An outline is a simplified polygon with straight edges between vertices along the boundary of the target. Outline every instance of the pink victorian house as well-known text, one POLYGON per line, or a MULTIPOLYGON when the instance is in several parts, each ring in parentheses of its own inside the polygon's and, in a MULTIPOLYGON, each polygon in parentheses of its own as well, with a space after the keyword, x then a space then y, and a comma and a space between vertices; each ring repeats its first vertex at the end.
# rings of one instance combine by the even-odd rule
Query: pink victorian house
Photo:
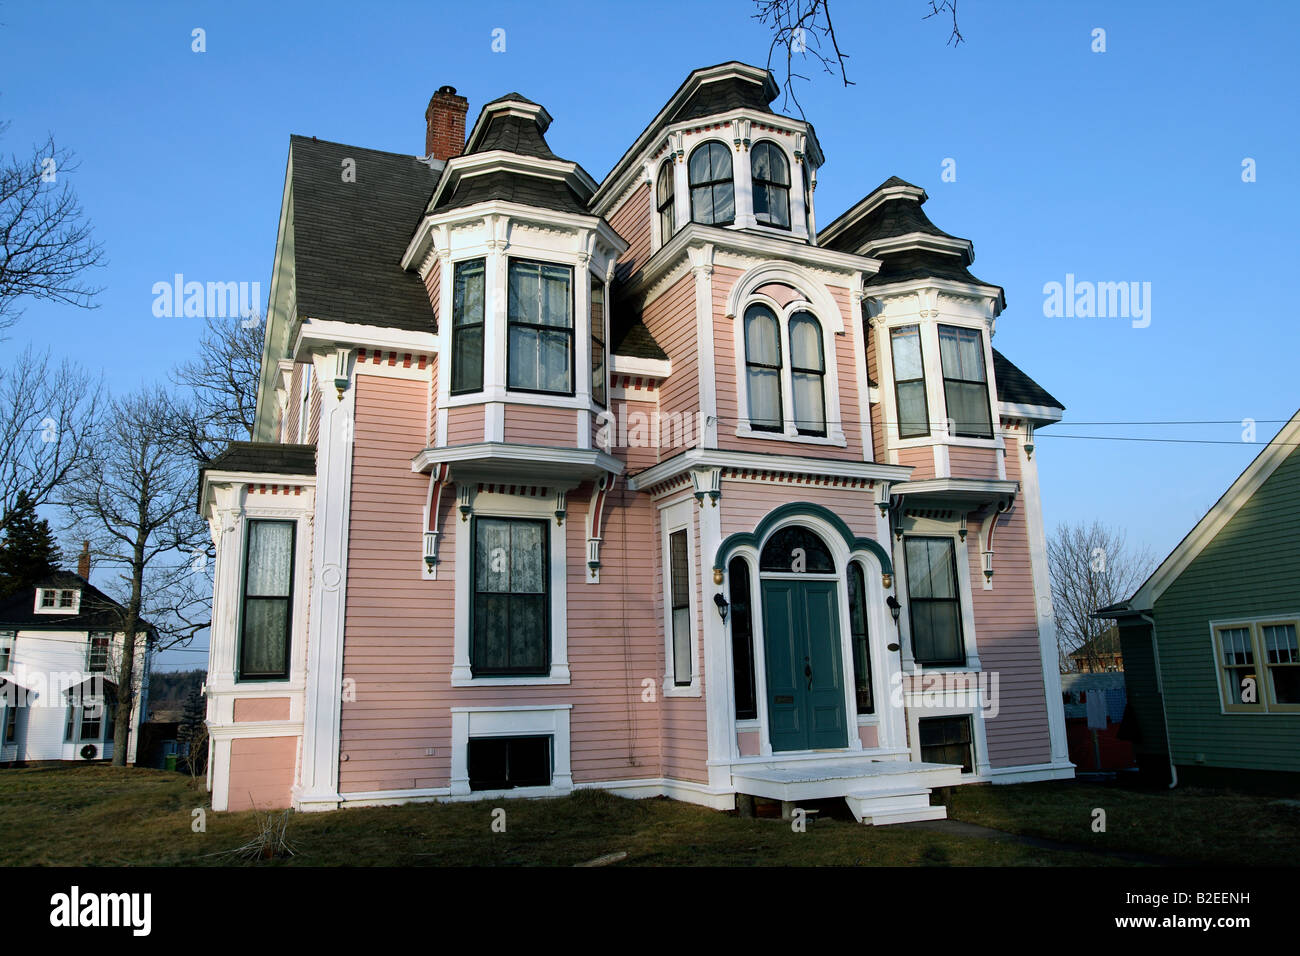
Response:
POLYGON ((293 136, 290 142, 253 442, 235 444, 203 471, 201 505, 218 546, 208 696, 212 807, 325 809, 412 801, 555 795, 596 787, 631 797, 662 795, 727 810, 745 795, 788 801, 842 796, 862 821, 884 823, 944 816, 929 800, 933 787, 1069 777, 1033 432, 1060 419, 1062 405, 991 347, 1004 292, 970 274, 972 243, 939 230, 924 212, 925 191, 893 177, 824 227, 812 202, 823 155, 811 125, 771 111, 777 88, 767 71, 734 62, 692 72, 601 182, 547 146, 548 110, 513 92, 485 105, 465 137, 466 100, 445 86, 431 98, 422 158, 293 136))

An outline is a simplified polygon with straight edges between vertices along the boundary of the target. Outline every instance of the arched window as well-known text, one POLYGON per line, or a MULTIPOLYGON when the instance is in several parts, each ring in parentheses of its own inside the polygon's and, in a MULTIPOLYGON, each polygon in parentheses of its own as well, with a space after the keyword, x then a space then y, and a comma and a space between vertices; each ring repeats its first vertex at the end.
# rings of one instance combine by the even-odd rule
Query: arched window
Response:
POLYGON ((781 352, 779 326, 776 316, 767 306, 755 303, 746 310, 744 319, 746 375, 750 427, 755 430, 778 431, 783 430, 783 414, 781 396, 781 352))
POLYGON ((658 173, 656 186, 657 210, 659 218, 661 243, 665 243, 675 234, 674 189, 674 163, 671 157, 661 165, 658 173))
POLYGON ((849 564, 848 583, 848 595, 851 641, 854 665, 856 708, 859 715, 874 714, 874 703, 868 630, 865 582, 860 562, 854 561, 849 564))
POLYGON ((799 525, 792 525, 778 530, 771 535, 762 550, 760 557, 760 572, 776 572, 835 573, 834 563, 830 551, 819 536, 807 528, 799 525))
POLYGON ((815 316, 801 310, 792 316, 789 323, 793 408, 796 430, 803 435, 826 436, 826 425, 824 387, 825 365, 823 353, 821 328, 815 316))
POLYGON ((705 224, 724 225, 733 223, 735 207, 731 156, 730 149, 721 142, 709 141, 698 146, 691 155, 688 167, 691 195, 692 221, 705 224))
POLYGON ((754 145, 751 155, 752 189, 754 215, 759 223, 783 229, 790 229, 789 202, 790 182, 789 167, 784 155, 778 146, 771 142, 765 141, 754 145))

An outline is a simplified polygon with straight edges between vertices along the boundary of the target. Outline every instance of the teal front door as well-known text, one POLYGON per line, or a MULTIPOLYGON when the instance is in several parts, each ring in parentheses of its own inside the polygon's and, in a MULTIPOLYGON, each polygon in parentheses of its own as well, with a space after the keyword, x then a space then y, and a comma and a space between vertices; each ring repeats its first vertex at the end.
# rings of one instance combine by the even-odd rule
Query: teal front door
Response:
POLYGON ((763 611, 769 733, 773 751, 843 748, 847 746, 846 717, 838 614, 837 583, 833 580, 780 580, 762 580, 763 611))

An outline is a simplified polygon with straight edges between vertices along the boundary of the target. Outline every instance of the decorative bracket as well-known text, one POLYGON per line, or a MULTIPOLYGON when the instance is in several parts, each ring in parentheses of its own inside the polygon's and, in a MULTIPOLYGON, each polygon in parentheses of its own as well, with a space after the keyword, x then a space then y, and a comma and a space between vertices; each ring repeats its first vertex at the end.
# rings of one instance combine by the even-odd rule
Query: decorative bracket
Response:
POLYGON ((587 558, 588 572, 587 583, 599 583, 600 551, 603 537, 605 508, 617 477, 611 473, 605 473, 595 480, 590 504, 587 515, 587 558))
POLYGON ((446 462, 435 465, 431 473, 423 536, 423 556, 425 576, 429 579, 436 579, 436 567, 439 560, 438 551, 441 534, 438 529, 438 522, 443 492, 448 482, 449 466, 446 462))
POLYGON ((1034 426, 1032 422, 1026 421, 1024 424, 1024 434, 1023 445, 1027 459, 1031 459, 1035 447, 1034 442, 1034 426))
POLYGON ((338 348, 335 353, 334 384, 336 388, 338 400, 342 400, 344 391, 347 387, 350 379, 349 368, 351 353, 352 349, 338 348))
POLYGON ((721 495, 720 485, 721 467, 692 469, 690 473, 694 491, 699 507, 703 508, 703 503, 706 496, 710 499, 712 507, 716 507, 721 495))
POLYGON ((1004 515, 1010 514, 1014 507, 1014 498, 1004 498, 988 509, 983 521, 980 536, 981 561, 984 578, 983 590, 993 590, 993 585, 995 548, 994 541, 999 518, 1004 515))
POLYGON ((457 485, 458 499, 458 505, 462 521, 468 521, 469 517, 472 512, 473 487, 471 483, 465 482, 457 485))
POLYGON ((555 509, 554 513, 557 526, 562 525, 567 514, 566 503, 566 491, 562 489, 557 489, 555 495, 555 509))

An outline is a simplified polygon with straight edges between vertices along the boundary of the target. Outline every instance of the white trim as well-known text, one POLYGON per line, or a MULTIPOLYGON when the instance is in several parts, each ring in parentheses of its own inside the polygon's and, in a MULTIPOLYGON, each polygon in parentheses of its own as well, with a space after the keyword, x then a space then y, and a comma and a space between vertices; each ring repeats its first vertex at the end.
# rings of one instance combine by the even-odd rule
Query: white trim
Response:
POLYGON ((1016 784, 1061 779, 1072 779, 1075 775, 1075 765, 1067 761, 1014 767, 988 768, 983 775, 990 782, 996 785, 1016 784))
POLYGON ((470 799, 563 795, 572 791, 573 785, 570 757, 570 718, 571 704, 540 704, 523 706, 451 707, 451 766, 448 792, 451 798, 466 797, 470 799), (468 767, 468 747, 471 737, 509 737, 543 735, 552 737, 551 787, 523 787, 500 791, 471 791, 468 767))
POLYGON ((1063 415, 1063 409, 1049 406, 1042 406, 1010 403, 1001 400, 998 404, 999 416, 1005 418, 1023 419, 1043 423, 1048 423, 1060 421, 1063 415))
POLYGON ((699 532, 695 520, 695 513, 700 506, 692 497, 660 508, 659 514, 663 601, 663 612, 665 667, 661 687, 663 697, 702 697, 703 693, 700 677, 700 598, 702 594, 700 561, 699 532), (690 666, 691 680, 688 685, 680 686, 675 683, 675 650, 673 637, 670 538, 676 531, 685 531, 687 544, 688 584, 688 623, 690 634, 690 666))
POLYGON ((943 236, 919 232, 905 234, 869 240, 859 248, 862 253, 870 255, 887 255, 895 252, 919 249, 946 254, 965 254, 966 260, 963 265, 973 263, 974 257, 973 245, 969 240, 948 236, 943 236))
POLYGON ((924 189, 908 184, 898 184, 878 189, 869 194, 827 226, 819 234, 819 242, 824 243, 831 240, 884 202, 896 198, 908 198, 923 204, 928 197, 924 189))
POLYGON ((610 372, 614 375, 620 375, 637 376, 662 380, 668 378, 671 372, 671 362, 667 360, 644 359, 610 353, 610 372))
POLYGON ((908 701, 912 696, 924 696, 925 690, 903 694, 906 709, 912 761, 922 762, 919 734, 919 720, 923 718, 937 718, 959 716, 970 716, 972 731, 972 773, 961 773, 961 783, 978 782, 987 778, 990 770, 989 756, 983 714, 982 688, 976 680, 972 692, 976 699, 967 704, 948 707, 921 707, 912 705, 908 701))
POLYGON ((431 355, 439 352, 438 336, 432 332, 413 332, 387 327, 320 319, 304 318, 300 324, 292 349, 294 361, 304 361, 312 350, 332 350, 341 346, 431 355))
POLYGON ((598 449, 563 448, 537 445, 523 445, 495 442, 483 442, 474 444, 427 448, 414 457, 411 467, 413 472, 425 472, 436 463, 447 462, 455 466, 485 468, 490 465, 523 466, 524 472, 516 471, 512 480, 518 484, 522 473, 530 475, 529 483, 546 484, 559 480, 591 478, 605 472, 621 475, 625 467, 622 461, 598 449))
POLYGON ((692 448, 628 478, 628 487, 634 491, 644 490, 694 468, 712 466, 725 468, 786 472, 834 477, 903 482, 910 474, 913 467, 867 462, 709 449, 692 448))

